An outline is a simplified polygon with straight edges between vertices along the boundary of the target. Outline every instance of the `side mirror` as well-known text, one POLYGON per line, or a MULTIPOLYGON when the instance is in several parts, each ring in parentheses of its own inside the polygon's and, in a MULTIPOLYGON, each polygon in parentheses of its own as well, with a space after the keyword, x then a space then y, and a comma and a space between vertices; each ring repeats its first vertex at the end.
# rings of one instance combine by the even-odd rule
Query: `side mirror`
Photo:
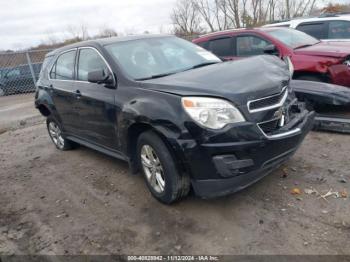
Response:
POLYGON ((275 45, 272 44, 267 46, 263 49, 263 51, 265 54, 274 55, 279 55, 279 53, 275 45))
POLYGON ((107 71, 103 70, 95 70, 97 71, 92 71, 88 73, 88 82, 100 84, 105 84, 109 85, 113 84, 113 80, 112 76, 105 72, 107 71))

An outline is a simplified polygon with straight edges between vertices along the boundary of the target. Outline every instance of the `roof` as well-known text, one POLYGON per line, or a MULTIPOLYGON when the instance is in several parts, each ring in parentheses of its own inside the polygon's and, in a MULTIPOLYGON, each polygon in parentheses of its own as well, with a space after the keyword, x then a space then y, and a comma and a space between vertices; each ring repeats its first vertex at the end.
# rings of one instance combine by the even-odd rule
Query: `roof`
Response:
POLYGON ((218 34, 222 35, 221 34, 226 32, 229 33, 235 32, 236 31, 245 30, 248 28, 237 28, 233 29, 230 29, 219 31, 209 33, 202 35, 199 36, 199 38, 213 36, 217 34, 218 34))
POLYGON ((270 27, 287 25, 291 25, 291 27, 295 27, 301 23, 304 22, 309 22, 326 21, 343 20, 350 21, 350 14, 336 14, 334 15, 328 15, 317 17, 297 18, 287 21, 286 21, 275 23, 265 25, 262 27, 270 27))
POLYGON ((142 35, 135 35, 120 37, 115 37, 96 39, 78 42, 73 44, 70 44, 54 50, 53 51, 48 53, 46 56, 51 56, 61 52, 67 50, 84 46, 103 46, 119 42, 134 41, 134 40, 149 39, 156 38, 169 37, 173 35, 159 34, 144 34, 142 35))

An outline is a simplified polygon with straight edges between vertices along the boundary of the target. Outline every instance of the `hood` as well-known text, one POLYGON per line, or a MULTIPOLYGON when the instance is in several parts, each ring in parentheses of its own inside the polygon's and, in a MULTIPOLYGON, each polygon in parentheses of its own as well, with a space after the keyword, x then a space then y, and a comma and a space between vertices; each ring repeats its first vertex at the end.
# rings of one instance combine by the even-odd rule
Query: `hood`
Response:
POLYGON ((344 57, 344 58, 350 55, 350 47, 349 42, 321 42, 312 46, 296 49, 294 51, 295 54, 302 55, 323 56, 342 58, 344 57))
POLYGON ((287 85, 290 77, 286 64, 280 59, 274 56, 266 55, 249 58, 237 61, 225 62, 207 66, 156 79, 147 80, 142 82, 142 86, 156 91, 169 93, 184 96, 209 96, 225 98, 239 105, 246 104, 248 100, 251 100, 275 94, 281 92, 282 88, 287 85))

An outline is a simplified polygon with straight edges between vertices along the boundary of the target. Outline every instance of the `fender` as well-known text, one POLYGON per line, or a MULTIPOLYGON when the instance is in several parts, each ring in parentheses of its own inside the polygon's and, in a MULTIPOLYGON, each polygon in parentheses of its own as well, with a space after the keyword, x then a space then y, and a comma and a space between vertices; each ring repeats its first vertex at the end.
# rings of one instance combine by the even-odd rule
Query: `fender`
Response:
POLYGON ((54 118, 61 123, 62 123, 61 119, 58 113, 51 97, 48 93, 48 87, 38 86, 35 96, 35 107, 38 109, 40 105, 44 105, 50 112, 51 116, 52 114, 54 118))
POLYGON ((140 132, 134 137, 132 137, 132 146, 136 147, 137 139, 138 135, 149 128, 159 135, 170 148, 169 149, 174 153, 174 157, 180 160, 181 166, 180 168, 187 170, 184 158, 183 157, 183 149, 180 141, 190 139, 192 139, 187 129, 185 128, 184 123, 189 120, 181 105, 181 97, 176 95, 172 95, 160 92, 143 89, 142 90, 138 89, 138 92, 145 93, 125 104, 119 115, 119 123, 117 129, 118 131, 119 143, 121 151, 132 159, 132 150, 130 150, 128 142, 130 138, 129 136, 130 130, 136 126, 141 127, 140 132))

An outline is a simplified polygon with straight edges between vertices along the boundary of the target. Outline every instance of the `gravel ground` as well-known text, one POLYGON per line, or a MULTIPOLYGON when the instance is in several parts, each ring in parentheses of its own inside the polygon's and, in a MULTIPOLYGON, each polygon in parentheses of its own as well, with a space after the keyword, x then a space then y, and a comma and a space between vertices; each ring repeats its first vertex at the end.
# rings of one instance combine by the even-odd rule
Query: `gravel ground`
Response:
POLYGON ((63 152, 57 151, 49 139, 43 121, 34 121, 0 132, 0 254, 350 254, 350 200, 347 195, 350 191, 350 136, 346 135, 311 132, 294 157, 278 170, 254 185, 233 195, 212 200, 204 200, 191 196, 172 206, 165 206, 154 200, 147 190, 142 177, 129 175, 127 164, 84 147, 71 151, 63 152), (309 190, 316 189, 321 195, 331 190, 338 193, 339 197, 332 195, 324 199, 309 190))

